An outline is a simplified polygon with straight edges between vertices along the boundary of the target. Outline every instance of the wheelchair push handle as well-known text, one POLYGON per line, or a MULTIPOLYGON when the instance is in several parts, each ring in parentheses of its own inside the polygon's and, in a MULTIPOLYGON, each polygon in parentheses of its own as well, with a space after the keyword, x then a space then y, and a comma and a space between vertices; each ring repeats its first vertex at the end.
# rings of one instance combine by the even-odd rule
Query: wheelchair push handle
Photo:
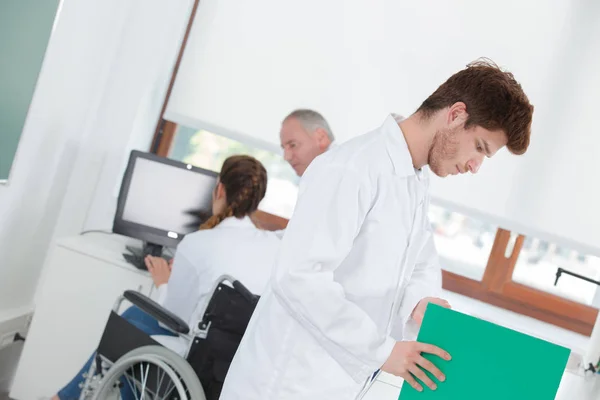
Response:
POLYGON ((246 300, 251 303, 257 303, 257 297, 240 282, 240 281, 229 275, 222 275, 217 281, 215 287, 215 291, 218 286, 224 282, 228 281, 237 292, 246 300))
POLYGON ((233 288, 249 302, 251 303, 255 303, 256 301, 256 296, 253 295, 240 281, 236 280, 232 282, 232 284, 233 288))

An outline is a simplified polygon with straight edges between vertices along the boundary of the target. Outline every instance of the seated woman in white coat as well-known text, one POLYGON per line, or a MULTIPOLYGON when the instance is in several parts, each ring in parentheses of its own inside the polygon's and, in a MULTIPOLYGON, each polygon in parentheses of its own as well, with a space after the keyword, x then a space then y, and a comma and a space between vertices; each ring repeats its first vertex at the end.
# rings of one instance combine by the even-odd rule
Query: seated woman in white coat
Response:
POLYGON ((257 229, 249 217, 256 209, 266 193, 267 175, 265 168, 260 162, 249 156, 230 156, 224 163, 213 196, 213 216, 203 224, 198 232, 188 234, 178 246, 172 269, 168 267, 162 258, 148 257, 146 263, 159 291, 159 303, 190 324, 194 323, 201 315, 195 315, 196 310, 201 311, 205 302, 209 301, 214 282, 223 274, 227 274, 239 280, 254 294, 261 294, 266 287, 280 242, 274 233, 257 229))
MULTIPOLYGON (((267 174, 263 165, 252 157, 240 155, 229 157, 223 164, 217 185, 213 193, 213 216, 203 224, 198 232, 186 235, 177 248, 172 267, 163 258, 148 258, 146 263, 159 290, 159 303, 190 324, 197 320, 205 302, 209 301, 214 283, 220 276, 227 274, 242 282, 252 293, 261 295, 266 287, 280 242, 279 238, 273 233, 256 228, 248 216, 255 211, 266 192, 267 174)), ((131 307, 121 315, 148 335, 159 335, 170 336, 170 332, 160 326, 157 321, 135 307, 131 307)), ((84 381, 83 374, 88 371, 92 358, 71 382, 56 395, 53 400, 78 399, 81 391, 79 384, 84 381)), ((175 351, 177 341, 159 340, 175 351)))

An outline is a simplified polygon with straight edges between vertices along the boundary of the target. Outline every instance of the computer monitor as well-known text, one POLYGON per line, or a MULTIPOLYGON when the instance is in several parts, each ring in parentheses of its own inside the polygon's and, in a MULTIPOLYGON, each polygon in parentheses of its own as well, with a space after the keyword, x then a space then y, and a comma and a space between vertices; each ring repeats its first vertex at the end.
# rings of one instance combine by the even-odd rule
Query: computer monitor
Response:
POLYGON ((148 153, 135 150, 131 152, 120 190, 117 207, 113 223, 113 232, 142 240, 144 245, 141 251, 127 247, 131 252, 136 253, 138 257, 148 255, 161 256, 163 247, 176 247, 186 234, 198 230, 199 226, 212 215, 212 194, 217 182, 218 173, 148 153))

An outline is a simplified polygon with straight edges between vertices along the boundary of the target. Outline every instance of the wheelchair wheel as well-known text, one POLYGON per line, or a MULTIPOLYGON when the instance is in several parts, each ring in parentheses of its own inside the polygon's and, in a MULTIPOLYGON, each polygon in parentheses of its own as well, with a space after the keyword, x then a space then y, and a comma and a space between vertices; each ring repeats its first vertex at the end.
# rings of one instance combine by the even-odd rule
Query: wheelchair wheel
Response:
POLYGON ((195 373, 187 361, 169 349, 159 346, 144 346, 129 352, 122 357, 108 370, 96 389, 92 398, 94 400, 120 399, 127 400, 139 400, 143 399, 162 400, 206 400, 205 395, 200 382, 195 373))

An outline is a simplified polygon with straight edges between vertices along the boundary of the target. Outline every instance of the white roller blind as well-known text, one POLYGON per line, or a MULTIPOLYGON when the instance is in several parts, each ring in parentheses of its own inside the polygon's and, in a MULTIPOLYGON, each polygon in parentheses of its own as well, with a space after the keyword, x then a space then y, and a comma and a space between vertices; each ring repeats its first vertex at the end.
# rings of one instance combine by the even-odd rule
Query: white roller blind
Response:
POLYGON ((474 0, 455 1, 339 0, 259 0, 248 2, 229 0, 203 0, 200 5, 165 117, 184 125, 208 128, 246 142, 272 149, 279 148, 278 133, 281 119, 293 109, 303 107, 317 109, 328 119, 338 140, 342 142, 380 125, 388 111, 411 114, 427 96, 452 74, 476 58, 486 56, 511 70, 522 84, 536 108, 531 152, 523 157, 512 156, 503 151, 492 160, 486 161, 479 175, 432 181, 433 199, 460 210, 485 217, 506 227, 547 237, 557 237, 588 248, 600 248, 600 192, 594 151, 600 143, 593 104, 598 104, 599 51, 598 2, 511 0, 491 3, 474 0))

